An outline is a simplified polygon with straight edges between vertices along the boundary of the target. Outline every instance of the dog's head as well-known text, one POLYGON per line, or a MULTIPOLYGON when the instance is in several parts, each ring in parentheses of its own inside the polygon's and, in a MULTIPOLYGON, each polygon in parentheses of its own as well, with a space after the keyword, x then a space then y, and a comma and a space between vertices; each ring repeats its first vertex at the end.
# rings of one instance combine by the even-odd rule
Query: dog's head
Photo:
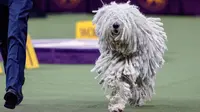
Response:
POLYGON ((93 24, 96 25, 96 34, 102 42, 104 41, 107 43, 109 43, 108 48, 109 46, 109 49, 117 51, 128 54, 128 53, 136 51, 137 44, 137 40, 135 31, 137 30, 137 26, 136 21, 138 21, 134 18, 146 19, 145 18, 139 11, 137 7, 138 6, 131 5, 128 3, 124 3, 118 4, 114 2, 110 3, 112 4, 105 5, 97 11, 95 17, 94 15, 93 24))
POLYGON ((118 4, 115 2, 111 2, 113 3, 105 5, 97 11, 96 10, 96 14, 93 19, 93 24, 97 27, 95 28, 96 34, 99 37, 100 47, 103 46, 103 48, 112 51, 116 51, 122 53, 126 55, 139 51, 151 53, 149 52, 152 48, 156 53, 157 48, 153 48, 154 47, 161 47, 157 49, 165 49, 165 45, 164 42, 166 38, 166 35, 163 28, 162 29, 162 24, 160 21, 160 19, 150 18, 145 17, 138 9, 138 7, 134 5, 130 5, 130 3, 122 3, 118 4))

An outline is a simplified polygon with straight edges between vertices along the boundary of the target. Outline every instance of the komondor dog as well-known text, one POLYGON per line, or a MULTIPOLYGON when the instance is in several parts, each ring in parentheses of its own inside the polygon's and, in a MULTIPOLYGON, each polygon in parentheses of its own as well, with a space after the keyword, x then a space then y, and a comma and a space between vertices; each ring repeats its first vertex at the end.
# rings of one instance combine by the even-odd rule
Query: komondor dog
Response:
POLYGON ((129 4, 131 2, 123 3, 119 3, 113 2, 110 4, 104 4, 103 7, 96 11, 96 13, 93 19, 93 23, 96 27, 95 30, 96 34, 99 38, 99 46, 100 56, 96 62, 95 67, 90 71, 98 73, 98 75, 96 78, 100 80, 99 83, 105 91, 106 96, 109 100, 108 110, 111 112, 121 112, 124 110, 126 103, 134 106, 142 106, 147 101, 151 100, 152 96, 155 92, 155 85, 156 73, 159 68, 161 68, 164 63, 164 53, 167 49, 166 43, 167 37, 160 19, 158 18, 150 18, 146 17, 139 11, 137 6, 129 4))

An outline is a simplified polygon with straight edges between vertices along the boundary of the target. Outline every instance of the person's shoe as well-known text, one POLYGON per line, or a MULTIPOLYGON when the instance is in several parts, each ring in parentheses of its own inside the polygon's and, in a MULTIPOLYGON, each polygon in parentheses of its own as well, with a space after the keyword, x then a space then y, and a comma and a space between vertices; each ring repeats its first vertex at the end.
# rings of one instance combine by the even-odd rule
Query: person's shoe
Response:
POLYGON ((4 97, 5 101, 4 107, 10 109, 15 109, 16 106, 18 102, 18 99, 16 94, 10 91, 8 91, 5 95, 4 97))

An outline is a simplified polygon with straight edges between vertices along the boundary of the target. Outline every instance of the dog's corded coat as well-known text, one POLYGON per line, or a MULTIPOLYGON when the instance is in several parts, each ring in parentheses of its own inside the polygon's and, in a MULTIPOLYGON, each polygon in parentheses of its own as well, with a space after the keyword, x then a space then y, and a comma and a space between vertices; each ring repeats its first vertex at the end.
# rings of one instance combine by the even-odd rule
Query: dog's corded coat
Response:
POLYGON ((164 63, 164 58, 163 60, 165 50, 167 50, 167 47, 165 43, 167 39, 166 33, 164 31, 163 25, 160 20, 160 18, 148 18, 143 15, 138 9, 138 7, 129 3, 118 4, 114 2, 110 3, 112 4, 105 5, 97 11, 93 19, 93 23, 96 27, 96 34, 99 38, 99 47, 100 55, 95 65, 91 72, 96 72, 99 74, 96 78, 100 80, 99 84, 101 84, 106 93, 106 95, 110 102, 108 107, 110 111, 124 110, 126 104, 128 103, 132 105, 143 105, 147 100, 151 100, 152 96, 155 92, 154 88, 155 86, 156 73, 159 68, 161 68, 164 63), (113 28, 114 23, 118 25, 117 29, 113 28))

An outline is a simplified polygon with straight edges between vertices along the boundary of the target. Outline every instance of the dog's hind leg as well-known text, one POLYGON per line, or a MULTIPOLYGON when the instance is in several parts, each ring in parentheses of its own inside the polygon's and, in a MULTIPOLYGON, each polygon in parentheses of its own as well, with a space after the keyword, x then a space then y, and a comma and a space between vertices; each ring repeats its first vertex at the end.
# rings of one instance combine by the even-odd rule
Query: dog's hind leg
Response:
POLYGON ((129 100, 130 105, 137 106, 142 106, 144 105, 146 101, 150 101, 151 100, 154 93, 154 86, 155 80, 153 76, 150 80, 150 78, 146 78, 142 79, 141 77, 138 77, 136 81, 137 86, 136 86, 132 88, 131 87, 132 94, 132 98, 130 99, 129 100))

